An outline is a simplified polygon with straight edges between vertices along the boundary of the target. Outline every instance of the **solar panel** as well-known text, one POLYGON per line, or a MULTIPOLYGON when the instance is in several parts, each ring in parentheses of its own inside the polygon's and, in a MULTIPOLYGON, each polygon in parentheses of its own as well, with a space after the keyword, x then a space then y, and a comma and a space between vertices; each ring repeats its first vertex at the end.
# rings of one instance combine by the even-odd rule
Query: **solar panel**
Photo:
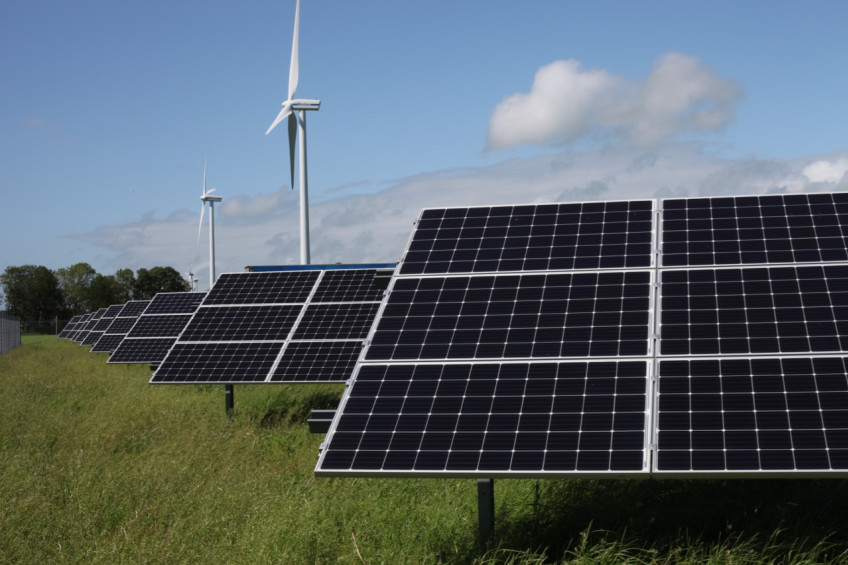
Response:
POLYGON ((405 275, 418 274, 500 272, 640 267, 651 267, 653 257, 653 203, 649 201, 603 202, 437 209, 425 209, 417 223, 399 272, 405 275))
MULTIPOLYGON (((117 314, 122 310, 124 304, 109 306, 97 322, 91 329, 85 339, 83 340, 82 345, 86 345, 95 346, 99 340, 111 324, 117 314)), ((92 352, 94 352, 92 347, 92 352)))
POLYGON ((159 293, 150 301, 139 315, 137 320, 110 357, 107 363, 158 363, 163 359, 191 317, 192 313, 207 294, 202 292, 174 292, 172 293, 159 293))
POLYGON ((374 284, 379 269, 350 266, 307 266, 278 271, 231 273, 221 275, 151 379, 151 383, 216 383, 343 382, 349 377, 383 297, 383 291, 374 284))
POLYGON ((82 315, 77 315, 72 317, 63 329, 57 336, 57 338, 69 338, 74 332, 79 322, 82 318, 82 315))
POLYGON ((848 193, 832 193, 680 199, 663 200, 662 237, 662 263, 663 267, 733 264, 785 263, 847 261, 848 255, 848 193))
POLYGON ((797 357, 776 357, 663 360, 659 363, 659 391, 656 472, 726 471, 745 472, 848 471, 848 368, 845 357, 797 357))
POLYGON ((555 473, 616 474, 645 472, 649 466, 646 438, 649 357, 653 349, 652 336, 654 202, 650 201, 423 210, 398 271, 390 284, 387 297, 316 468, 318 473, 475 474, 482 476, 555 473))
POLYGON ((81 329, 76 333, 73 339, 82 345, 85 345, 85 341, 91 331, 93 330, 97 323, 107 310, 106 308, 101 308, 92 314, 81 329))
POLYGON ((123 340, 126 335, 132 328, 140 315, 147 307, 150 302, 149 300, 136 300, 132 301, 128 301, 114 318, 98 341, 92 348, 91 352, 106 352, 110 353, 114 352, 123 340))
POLYGON ((80 342, 76 338, 79 333, 84 329, 88 322, 92 314, 91 313, 87 313, 82 315, 73 329, 69 331, 68 338, 75 342, 80 342))
POLYGON ((316 474, 509 476, 665 474, 669 475, 776 474, 801 472, 816 475, 848 472, 848 224, 848 194, 841 193, 445 209, 423 210, 322 448, 316 474))

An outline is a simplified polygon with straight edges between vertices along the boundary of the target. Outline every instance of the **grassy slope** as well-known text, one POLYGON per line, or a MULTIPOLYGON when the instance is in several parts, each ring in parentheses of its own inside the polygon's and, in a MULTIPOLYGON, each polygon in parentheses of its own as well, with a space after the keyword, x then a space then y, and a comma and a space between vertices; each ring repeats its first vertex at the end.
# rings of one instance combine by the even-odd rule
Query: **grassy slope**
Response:
MULTIPOLYGON (((476 487, 472 480, 315 478, 312 473, 322 436, 309 435, 305 422, 310 409, 332 406, 342 393, 342 386, 236 386, 236 415, 231 422, 224 417, 223 387, 149 386, 147 366, 107 366, 105 357, 62 339, 28 343, 0 357, 0 563, 349 563, 371 563, 466 563, 475 561, 476 487)), ((545 481, 517 480, 496 483, 497 519, 496 546, 484 561, 531 563, 564 560, 577 563, 663 563, 848 562, 848 488, 844 481, 545 481)))

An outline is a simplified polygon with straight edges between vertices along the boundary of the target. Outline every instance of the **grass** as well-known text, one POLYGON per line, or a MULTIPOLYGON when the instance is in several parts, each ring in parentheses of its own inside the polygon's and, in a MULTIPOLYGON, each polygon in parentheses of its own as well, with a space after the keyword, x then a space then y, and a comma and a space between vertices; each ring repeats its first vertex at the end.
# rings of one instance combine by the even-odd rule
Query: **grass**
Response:
POLYGON ((150 386, 148 366, 106 365, 106 357, 69 342, 53 339, 29 340, 0 359, 0 563, 439 563, 514 564, 817 563, 848 562, 848 487, 839 480, 566 481, 496 480, 496 530, 491 549, 481 557, 476 550, 476 482, 462 479, 316 478, 312 473, 323 436, 309 434, 305 421, 311 409, 332 406, 342 394, 343 386, 235 386, 235 415, 231 421, 224 416, 223 386, 150 386))

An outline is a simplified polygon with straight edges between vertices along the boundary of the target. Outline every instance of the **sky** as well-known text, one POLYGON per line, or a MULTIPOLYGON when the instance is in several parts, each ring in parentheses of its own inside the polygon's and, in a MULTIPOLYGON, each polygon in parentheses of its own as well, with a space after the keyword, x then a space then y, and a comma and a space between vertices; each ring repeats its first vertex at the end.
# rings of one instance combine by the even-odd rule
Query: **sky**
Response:
MULTIPOLYGON (((399 261, 421 208, 499 204, 848 190, 848 76, 846 72, 848 1, 631 2, 627 1, 505 0, 301 0, 298 98, 321 99, 321 110, 307 114, 311 263, 389 263, 399 261)), ((205 160, 208 187, 224 198, 215 208, 216 272, 237 272, 248 266, 299 263, 299 192, 290 190, 286 127, 265 134, 287 94, 295 0, 113 2, 106 0, 0 2, 0 268, 30 264, 56 269, 86 261, 101 274, 164 265, 195 274, 200 289, 209 288, 208 227, 197 237, 205 160)))

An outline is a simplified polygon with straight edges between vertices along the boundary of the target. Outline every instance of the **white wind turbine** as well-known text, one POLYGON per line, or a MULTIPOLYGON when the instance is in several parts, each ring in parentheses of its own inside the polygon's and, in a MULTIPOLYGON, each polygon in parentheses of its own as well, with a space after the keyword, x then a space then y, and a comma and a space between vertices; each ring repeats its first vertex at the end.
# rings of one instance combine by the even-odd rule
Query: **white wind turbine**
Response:
POLYGON ((289 151, 291 172, 291 187, 294 188, 294 161, 295 141, 300 130, 299 150, 300 222, 300 256, 301 264, 310 264, 309 236, 308 197, 306 142, 306 111, 320 109, 320 100, 293 99, 298 81, 298 48, 300 0, 297 0, 290 67, 288 97, 282 104, 282 109, 266 132, 266 136, 284 119, 288 118, 289 151))
MULTIPOLYGON (((214 203, 223 201, 221 195, 213 195, 214 189, 207 191, 206 184, 206 170, 207 166, 206 159, 204 163, 203 182, 203 190, 201 198, 201 211, 198 229, 198 235, 195 256, 197 259, 202 227, 203 219, 207 202, 209 205, 210 210, 209 223, 209 251, 210 255, 209 280, 209 288, 211 289, 215 281, 216 276, 215 269, 215 251, 214 228, 214 203)), ((189 273, 189 277, 193 279, 193 266, 189 273)))

